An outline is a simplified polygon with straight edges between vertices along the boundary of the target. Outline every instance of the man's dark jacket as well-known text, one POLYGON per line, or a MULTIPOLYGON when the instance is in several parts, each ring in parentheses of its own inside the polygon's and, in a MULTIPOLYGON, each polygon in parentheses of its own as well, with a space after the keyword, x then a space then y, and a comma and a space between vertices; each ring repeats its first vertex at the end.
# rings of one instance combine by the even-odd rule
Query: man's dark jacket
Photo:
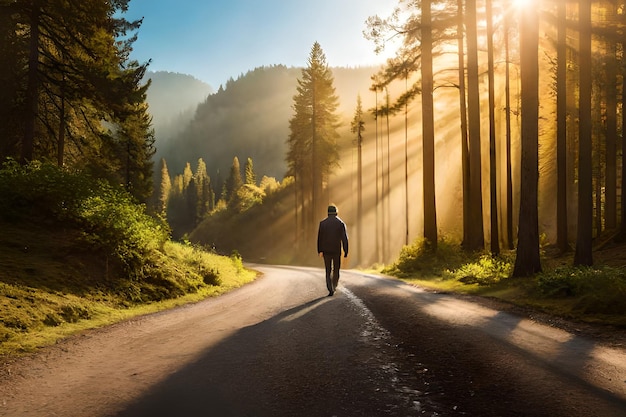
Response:
POLYGON ((348 255, 348 240, 345 223, 340 218, 335 215, 329 214, 327 218, 320 222, 318 233, 318 238, 317 245, 318 253, 322 252, 327 253, 341 253, 341 247, 343 246, 344 257, 348 255))

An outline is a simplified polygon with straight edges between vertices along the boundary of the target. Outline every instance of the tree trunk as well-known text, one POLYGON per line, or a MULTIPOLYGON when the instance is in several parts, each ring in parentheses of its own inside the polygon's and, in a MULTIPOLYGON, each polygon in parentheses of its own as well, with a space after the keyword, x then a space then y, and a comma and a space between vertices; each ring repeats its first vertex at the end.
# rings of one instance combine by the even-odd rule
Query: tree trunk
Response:
POLYGON ((481 128, 480 109, 478 58, 477 22, 476 9, 476 0, 467 0, 466 4, 468 60, 468 109, 469 131, 469 161, 470 185, 469 208, 470 212, 469 233, 465 248, 471 251, 482 250, 484 246, 481 165, 481 141, 480 132, 481 128))
POLYGON ((567 47, 566 30, 567 32, 566 2, 562 1, 558 3, 558 32, 557 55, 557 78, 556 82, 557 94, 557 205, 557 246, 560 252, 564 253, 570 250, 568 239, 567 191, 567 47))
POLYGON ((616 56, 615 43, 610 40, 607 44, 608 53, 606 67, 607 71, 606 106, 606 150, 605 211, 604 216, 606 229, 612 230, 616 228, 617 224, 617 138, 617 91, 616 56))
POLYGON ((457 0, 458 13, 458 26, 457 30, 458 38, 459 85, 460 112, 461 132, 462 185, 463 189, 463 235, 462 246, 467 247, 470 234, 471 221, 470 217, 471 213, 470 206, 470 188, 468 130, 465 78, 464 25, 463 4, 463 0, 457 0))
POLYGON ((362 179, 363 173, 362 150, 362 140, 360 126, 357 138, 358 142, 358 168, 357 191, 357 234, 358 244, 357 257, 356 259, 358 264, 362 263, 363 251, 363 236, 362 232, 363 218, 363 186, 362 179))
POLYGON ((510 88, 510 63, 509 40, 509 32, 510 24, 509 13, 505 13, 505 32, 504 36, 505 52, 505 64, 506 68, 505 73, 505 101, 506 147, 506 243, 509 250, 514 249, 513 224, 513 195, 512 174, 511 151, 511 111, 510 88))
POLYGON ((541 271, 539 247, 538 216, 538 110, 539 106, 538 93, 538 16, 537 9, 534 4, 525 4, 521 11, 520 32, 521 111, 522 122, 520 207, 517 251, 513 274, 514 277, 530 276, 541 271))
MULTIPOLYGON (((311 168, 312 184, 311 191, 312 195, 311 202, 311 210, 309 220, 310 225, 316 224, 321 196, 321 167, 319 166, 318 157, 317 128, 317 116, 316 112, 317 108, 317 102, 315 84, 315 80, 312 83, 312 114, 311 119, 312 137, 311 168)), ((310 233, 311 238, 313 237, 313 233, 310 233)), ((311 232, 314 230, 311 227, 311 232)))
POLYGON ((66 112, 65 107, 66 103, 65 94, 65 77, 63 74, 63 79, 61 83, 60 90, 60 98, 59 121, 59 128, 57 146, 57 163, 59 167, 63 167, 64 163, 65 140, 66 128, 67 123, 66 120, 66 112))
MULTIPOLYGON (((408 107, 408 99, 405 103, 405 147, 404 145, 405 157, 404 166, 405 170, 404 175, 405 173, 405 245, 409 245, 409 202, 408 171, 408 107)), ((408 72, 405 68, 405 93, 409 92, 408 91, 408 72)))
POLYGON ((498 255, 500 252, 499 239, 499 231, 497 195, 497 178, 496 155, 496 137, 495 114, 494 60, 493 41, 493 25, 492 0, 486 0, 487 39, 488 51, 488 68, 489 90, 489 134, 490 138, 489 142, 490 156, 490 239, 490 247, 492 255, 498 255))
MULTIPOLYGON (((621 174, 621 188, 620 209, 621 213, 620 220, 619 233, 617 239, 618 241, 622 241, 626 240, 626 194, 625 190, 626 182, 626 129, 624 128, 626 125, 626 105, 626 83, 622 83, 622 131, 621 174)), ((623 79, 626 80, 626 60, 623 61, 621 70, 623 79)), ((622 43, 622 51, 626 46, 626 39, 622 43)), ((626 38, 626 34, 625 32, 622 36, 626 38)))
POLYGON ((387 158, 386 171, 386 180, 387 184, 384 195, 385 206, 384 215, 384 221, 386 221, 386 225, 384 227, 385 235, 383 241, 383 252, 384 262, 388 262, 391 256, 391 237, 390 233, 391 215, 391 204, 390 197, 391 199, 390 180, 390 103, 388 89, 385 87, 386 101, 386 113, 387 147, 386 160, 387 158))
MULTIPOLYGON (((382 231, 380 225, 380 198, 379 177, 379 162, 380 158, 379 147, 379 132, 378 121, 379 117, 378 102, 378 87, 376 87, 375 94, 375 113, 376 135, 375 163, 376 169, 375 175, 376 197, 375 196, 376 213, 375 246, 375 262, 381 262, 381 236, 382 231)), ((382 128, 381 130, 381 136, 382 134, 382 128)))
POLYGON ((28 67, 28 76, 26 98, 26 105, 27 115, 24 130, 24 136, 22 144, 21 162, 25 163, 33 159, 34 151, 34 145, 35 127, 38 116, 39 82, 38 78, 39 62, 39 22, 41 14, 41 0, 33 0, 30 16, 30 37, 28 67))
POLYGON ((580 90, 579 99, 579 166, 578 189, 578 229, 574 261, 574 265, 584 265, 589 266, 593 265, 592 252, 593 203, 592 164, 592 140, 591 103, 592 75, 590 62, 592 62, 591 39, 591 3, 585 0, 579 0, 579 43, 580 90))
POLYGON ((437 227, 435 193, 435 158, 434 123, 433 94, 432 40, 431 11, 430 0, 423 0, 422 5, 421 46, 422 104, 423 156, 423 182, 424 204, 424 237, 432 249, 436 251, 437 243, 437 227))

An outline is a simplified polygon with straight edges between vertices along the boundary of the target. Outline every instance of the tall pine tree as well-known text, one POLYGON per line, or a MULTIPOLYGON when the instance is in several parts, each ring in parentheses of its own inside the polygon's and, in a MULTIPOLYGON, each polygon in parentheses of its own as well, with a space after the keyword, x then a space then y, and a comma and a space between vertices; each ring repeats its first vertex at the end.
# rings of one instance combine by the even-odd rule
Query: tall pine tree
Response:
POLYGON ((355 141, 357 149, 357 222, 357 231, 356 236, 358 244, 357 257, 357 262, 359 262, 362 256, 362 229, 363 207, 363 185, 362 181, 363 173, 362 149, 363 143, 363 133, 365 129, 364 113, 362 107, 361 95, 357 95, 357 103, 354 116, 351 125, 351 131, 355 136, 355 141))
POLYGON ((36 159, 56 160, 58 164, 81 168, 118 184, 123 184, 139 199, 145 201, 151 190, 152 171, 153 137, 145 103, 145 94, 149 84, 140 85, 147 66, 128 59, 135 37, 130 33, 139 28, 141 21, 128 21, 122 17, 128 6, 129 0, 106 1, 98 0, 21 0, 2 3, 1 12, 0 38, 9 42, 2 46, 3 67, 0 71, 0 80, 7 93, 0 102, 0 131, 7 145, 0 146, 0 158, 13 157, 25 162, 36 159))
POLYGON ((289 122, 290 134, 288 140, 288 148, 287 161, 289 170, 288 175, 294 176, 297 199, 296 203, 302 212, 301 220, 304 224, 296 226, 304 231, 304 239, 310 240, 314 226, 322 211, 324 190, 334 169, 338 166, 339 158, 337 140, 339 136, 337 131, 339 118, 337 114, 338 100, 335 91, 333 75, 326 61, 325 55, 319 43, 315 42, 309 55, 307 67, 302 70, 302 76, 298 80, 297 94, 293 97, 295 113, 289 122))
POLYGON ((251 157, 247 158, 246 163, 244 168, 245 174, 245 184, 252 185, 256 185, 257 181, 255 172, 254 171, 254 167, 252 159, 250 158, 251 157))

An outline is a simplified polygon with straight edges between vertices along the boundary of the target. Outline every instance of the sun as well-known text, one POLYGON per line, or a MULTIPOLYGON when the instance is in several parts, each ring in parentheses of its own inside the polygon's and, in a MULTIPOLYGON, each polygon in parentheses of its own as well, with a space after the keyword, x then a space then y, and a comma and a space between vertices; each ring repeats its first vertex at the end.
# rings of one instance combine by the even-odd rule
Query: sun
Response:
POLYGON ((535 0, 511 0, 513 9, 519 9, 517 10, 527 7, 532 6, 535 2, 535 0))

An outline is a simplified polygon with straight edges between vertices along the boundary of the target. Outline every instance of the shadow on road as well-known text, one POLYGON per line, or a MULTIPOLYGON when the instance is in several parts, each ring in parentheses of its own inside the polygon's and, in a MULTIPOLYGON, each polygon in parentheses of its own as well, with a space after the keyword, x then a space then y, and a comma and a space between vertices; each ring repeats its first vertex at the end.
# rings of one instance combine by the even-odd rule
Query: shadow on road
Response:
POLYGON ((596 360, 594 353, 602 347, 592 341, 548 326, 543 326, 529 319, 471 302, 465 297, 422 290, 401 281, 355 273, 351 289, 359 296, 387 329, 401 338, 405 350, 420 358, 431 369, 437 371, 431 373, 431 385, 442 391, 442 395, 464 397, 472 402, 484 402, 480 415, 556 416, 623 415, 626 406, 624 374, 596 360), (603 373, 599 366, 605 366, 606 372, 615 372, 615 379, 603 373), (603 414, 601 403, 611 414, 603 414), (526 404, 522 410, 518 408, 520 402, 526 404), (551 413, 550 407, 557 411, 551 413))
POLYGON ((394 392, 389 391, 389 376, 380 360, 388 361, 388 354, 372 354, 372 344, 362 343, 361 322, 358 314, 340 292, 333 297, 321 297, 282 312, 269 319, 242 329, 227 339, 203 352, 191 363, 165 379, 117 415, 118 417, 213 416, 225 417, 234 416, 276 417, 285 416, 370 416, 375 415, 406 416, 410 404, 401 405, 394 392))

